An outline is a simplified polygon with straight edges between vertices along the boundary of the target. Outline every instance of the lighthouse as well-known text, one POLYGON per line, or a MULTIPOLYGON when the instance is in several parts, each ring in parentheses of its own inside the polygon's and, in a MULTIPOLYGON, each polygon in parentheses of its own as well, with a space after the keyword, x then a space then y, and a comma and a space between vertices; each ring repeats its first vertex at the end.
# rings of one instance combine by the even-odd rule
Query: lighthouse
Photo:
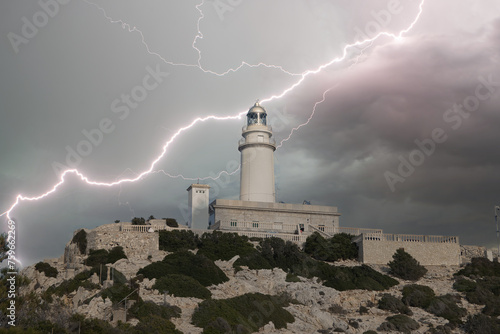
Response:
POLYGON ((267 202, 275 202, 274 156, 276 145, 272 135, 272 128, 267 123, 267 112, 257 101, 249 110, 246 116, 246 124, 242 130, 242 139, 240 139, 238 148, 241 154, 240 193, 240 201, 267 202))

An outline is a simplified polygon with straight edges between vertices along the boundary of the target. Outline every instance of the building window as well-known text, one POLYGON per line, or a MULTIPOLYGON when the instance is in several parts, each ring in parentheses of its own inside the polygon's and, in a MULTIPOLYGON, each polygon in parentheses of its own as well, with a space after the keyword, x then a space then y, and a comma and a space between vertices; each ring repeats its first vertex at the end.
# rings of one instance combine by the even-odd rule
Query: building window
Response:
POLYGON ((254 228, 258 228, 258 223, 252 223, 252 227, 254 228))
POLYGON ((231 221, 230 224, 231 227, 237 227, 237 222, 235 221, 231 221))

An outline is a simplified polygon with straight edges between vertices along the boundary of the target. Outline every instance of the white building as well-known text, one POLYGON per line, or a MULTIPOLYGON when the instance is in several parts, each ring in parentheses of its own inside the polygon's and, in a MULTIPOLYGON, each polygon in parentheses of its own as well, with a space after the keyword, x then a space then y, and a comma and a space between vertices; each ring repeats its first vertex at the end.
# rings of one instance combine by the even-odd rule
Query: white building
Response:
POLYGON ((192 184, 187 188, 188 194, 188 204, 189 208, 188 227, 194 229, 206 229, 208 225, 209 217, 208 207, 209 203, 209 190, 210 186, 203 184, 192 184))

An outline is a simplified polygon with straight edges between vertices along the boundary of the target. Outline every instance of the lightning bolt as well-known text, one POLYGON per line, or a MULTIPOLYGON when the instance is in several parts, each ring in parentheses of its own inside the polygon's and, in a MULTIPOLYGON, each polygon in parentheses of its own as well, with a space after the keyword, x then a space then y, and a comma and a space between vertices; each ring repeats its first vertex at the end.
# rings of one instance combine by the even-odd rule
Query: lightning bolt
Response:
MULTIPOLYGON (((10 214, 21 202, 28 201, 37 201, 49 196, 64 184, 67 176, 74 175, 89 185, 111 187, 122 184, 135 182, 154 171, 155 165, 166 155, 168 147, 173 143, 178 136, 198 123, 213 120, 218 121, 240 119, 247 111, 242 111, 236 115, 220 117, 212 115, 195 119, 188 125, 177 130, 174 134, 164 145, 161 152, 152 162, 149 168, 132 178, 124 178, 117 181, 107 183, 91 180, 76 169, 69 169, 64 171, 60 176, 59 181, 49 190, 41 195, 30 197, 19 194, 14 202, 7 211, 3 212, 0 217, 5 216, 12 222, 10 214)), ((289 87, 285 89, 279 94, 271 96, 260 101, 264 103, 279 99, 283 97, 290 92, 303 83, 308 76, 316 74, 335 63, 341 62, 347 58, 348 50, 355 47, 371 43, 383 36, 391 37, 395 40, 399 40, 415 26, 419 19, 423 11, 424 0, 419 3, 419 10, 415 18, 408 27, 397 34, 386 32, 380 32, 373 37, 346 45, 343 49, 342 55, 335 58, 313 70, 309 70, 302 73, 299 80, 289 87)), ((221 76, 231 72, 236 71, 243 66, 267 66, 279 69, 285 71, 279 66, 261 64, 255 65, 249 65, 244 62, 236 69, 231 69, 221 74, 211 71, 203 69, 200 64, 178 64, 168 61, 157 53, 151 51, 145 40, 143 33, 138 29, 129 25, 121 20, 114 20, 106 14, 105 10, 93 3, 87 0, 82 0, 85 2, 96 7, 102 11, 108 20, 113 23, 121 23, 123 28, 127 28, 129 32, 138 32, 141 36, 142 42, 150 54, 158 57, 168 64, 178 66, 197 67, 207 73, 213 74, 221 76)), ((196 7, 201 15, 198 21, 198 29, 200 22, 203 17, 200 7, 204 4, 204 0, 196 7)), ((193 42, 195 48, 196 41, 203 36, 200 31, 193 42)), ((323 95, 325 99, 328 89, 323 95)), ((201 62, 200 56, 197 63, 201 62)), ((289 73, 292 76, 297 74, 289 73)), ((320 103, 318 102, 315 107, 320 103)))
POLYGON ((168 60, 158 53, 151 50, 151 49, 147 43, 143 32, 138 28, 127 23, 120 19, 114 19, 108 15, 105 9, 98 5, 88 0, 81 0, 84 2, 98 9, 111 24, 119 24, 130 33, 137 32, 141 38, 141 42, 144 46, 149 54, 157 57, 167 65, 189 67, 197 68, 205 73, 218 76, 222 76, 239 71, 243 67, 255 68, 262 67, 273 69, 276 69, 290 76, 300 76, 300 73, 293 73, 284 69, 282 66, 262 63, 252 64, 242 61, 239 66, 227 70, 223 72, 218 72, 203 68, 201 64, 201 58, 202 60, 201 51, 196 46, 197 39, 203 39, 203 34, 200 29, 200 25, 201 21, 204 17, 203 11, 200 8, 205 4, 205 0, 202 0, 199 4, 195 6, 196 10, 200 13, 200 15, 197 21, 197 33, 192 43, 192 47, 198 54, 197 64, 179 63, 173 62, 168 60))

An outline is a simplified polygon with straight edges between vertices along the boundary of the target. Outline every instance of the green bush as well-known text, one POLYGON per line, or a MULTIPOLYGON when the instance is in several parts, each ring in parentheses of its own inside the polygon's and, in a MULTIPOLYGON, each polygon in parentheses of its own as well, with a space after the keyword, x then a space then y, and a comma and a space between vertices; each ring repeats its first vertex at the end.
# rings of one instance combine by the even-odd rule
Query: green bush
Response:
POLYGON ((50 265, 50 264, 43 262, 39 262, 35 265, 35 269, 39 272, 42 273, 42 272, 48 277, 57 277, 58 273, 58 270, 50 265))
POLYGON ((180 250, 196 249, 198 241, 197 236, 190 230, 177 230, 169 231, 163 230, 159 232, 159 246, 160 250, 171 252, 182 251, 180 250))
POLYGON ((288 282, 301 282, 300 278, 296 275, 291 273, 287 273, 285 281, 288 282))
POLYGON ((128 285, 120 283, 117 283, 112 286, 102 291, 100 295, 104 301, 108 297, 113 303, 117 303, 121 301, 122 301, 126 296, 128 300, 132 299, 133 300, 137 300, 138 296, 137 292, 129 296, 127 296, 133 292, 133 291, 128 285))
POLYGON ((166 225, 170 227, 176 228, 180 226, 179 225, 177 221, 175 220, 177 219, 171 218, 165 218, 166 221, 166 225))
POLYGON ((358 255, 358 248, 356 244, 352 242, 353 236, 343 233, 335 234, 331 239, 326 239, 317 232, 315 232, 311 235, 307 237, 304 248, 305 252, 315 259, 324 261, 333 262, 340 260, 357 259, 358 255))
POLYGON ((97 250, 91 250, 90 249, 88 258, 86 260, 86 265, 92 267, 97 266, 101 264, 106 264, 107 262, 108 257, 109 253, 107 250, 103 249, 99 249, 97 250))
POLYGON ((172 318, 177 318, 181 316, 181 309, 176 306, 168 306, 158 305, 154 303, 149 301, 145 302, 140 298, 128 311, 129 317, 134 317, 142 321, 146 320, 149 316, 153 315, 158 316, 164 319, 168 320, 172 318))
POLYGON ((285 295, 277 296, 264 295, 259 293, 250 293, 233 298, 214 300, 210 299, 202 302, 195 311, 192 317, 192 323, 199 327, 204 328, 204 333, 227 333, 229 329, 234 332, 242 333, 246 332, 250 333, 258 331, 259 328, 272 321, 277 329, 286 328, 287 324, 294 322, 294 317, 287 311, 283 307, 289 306, 289 300, 285 295))
POLYGON ((127 259, 127 257, 124 252, 122 246, 116 246, 110 250, 107 258, 106 263, 110 263, 112 264, 121 259, 127 259))
POLYGON ((386 318, 386 322, 382 323, 378 330, 383 331, 397 331, 403 333, 410 333, 414 330, 418 329, 421 326, 416 321, 409 317, 405 315, 400 314, 386 318))
POLYGON ((71 243, 76 244, 77 244, 78 247, 81 254, 85 254, 87 246, 87 232, 86 234, 85 230, 81 229, 80 231, 76 233, 72 239, 71 243))
POLYGON ((478 314, 473 316, 469 316, 467 321, 464 327, 466 333, 490 334, 496 334, 500 333, 500 324, 499 320, 482 314, 478 314))
POLYGON ((219 284, 229 280, 220 268, 215 265, 213 261, 202 255, 197 254, 195 255, 188 251, 184 251, 168 255, 160 262, 153 263, 139 270, 137 274, 150 279, 157 278, 171 274, 179 274, 189 276, 200 282, 204 286, 208 286, 214 284, 219 284))
POLYGON ((487 276, 491 276, 500 277, 500 263, 491 261, 486 258, 472 258, 470 263, 465 266, 462 270, 458 271, 455 275, 461 275, 469 277, 475 276, 482 277, 487 276))
POLYGON ((454 289, 460 292, 472 292, 476 290, 477 284, 477 283, 471 280, 463 278, 458 278, 453 285, 454 289))
POLYGON ((61 296, 65 295, 77 290, 81 286, 86 289, 89 290, 99 289, 101 287, 99 285, 91 283, 88 279, 92 276, 90 271, 85 271, 78 274, 72 279, 63 281, 59 286, 55 287, 50 287, 46 290, 47 296, 54 294, 61 296))
POLYGON ((469 302, 480 305, 485 305, 482 311, 484 314, 492 316, 500 316, 500 278, 491 276, 476 280, 476 285, 475 289, 470 291, 466 292, 466 298, 469 302))
POLYGON ((448 294, 442 296, 436 297, 432 299, 429 305, 425 310, 428 312, 446 319, 452 324, 462 324, 461 318, 467 314, 466 310, 457 306, 457 297, 448 294))
POLYGON ((176 329, 175 325, 171 321, 156 315, 151 315, 144 318, 134 327, 140 333, 151 333, 172 334, 182 334, 182 332, 176 329))
POLYGON ((379 291, 387 289, 398 284, 398 282, 389 276, 384 275, 365 265, 354 267, 350 267, 340 266, 338 267, 326 265, 321 269, 319 277, 324 280, 325 280, 324 285, 335 289, 341 291, 357 289, 361 289, 379 291))
POLYGON ((410 284, 412 285, 407 285, 403 288, 402 293, 403 295, 402 300, 406 305, 423 308, 427 308, 430 304, 435 295, 434 291, 430 287, 414 284, 410 284))
POLYGON ((132 225, 146 225, 146 220, 142 217, 138 218, 140 217, 134 217, 131 221, 132 225))
POLYGON ((409 254, 402 249, 398 249, 393 256, 393 261, 389 262, 388 264, 390 268, 390 273, 395 276, 407 280, 411 280, 415 281, 421 278, 427 273, 427 269, 419 264, 420 263, 416 260, 409 254))
POLYGON ((153 288, 161 292, 168 291, 168 293, 177 297, 191 297, 203 299, 207 299, 211 297, 211 292, 197 281, 193 278, 188 276, 175 274, 164 276, 158 279, 153 286, 153 288))
POLYGON ((401 300, 396 297, 389 294, 383 294, 381 299, 379 300, 378 304, 378 308, 389 311, 393 313, 397 313, 409 315, 411 316, 413 314, 412 312, 407 305, 404 304, 401 300))
POLYGON ((256 252, 256 251, 252 244, 248 241, 248 237, 239 235, 235 233, 227 233, 219 231, 215 231, 212 233, 204 233, 200 238, 198 247, 199 251, 198 252, 213 260, 229 260, 237 255, 242 256, 247 256, 256 252))

